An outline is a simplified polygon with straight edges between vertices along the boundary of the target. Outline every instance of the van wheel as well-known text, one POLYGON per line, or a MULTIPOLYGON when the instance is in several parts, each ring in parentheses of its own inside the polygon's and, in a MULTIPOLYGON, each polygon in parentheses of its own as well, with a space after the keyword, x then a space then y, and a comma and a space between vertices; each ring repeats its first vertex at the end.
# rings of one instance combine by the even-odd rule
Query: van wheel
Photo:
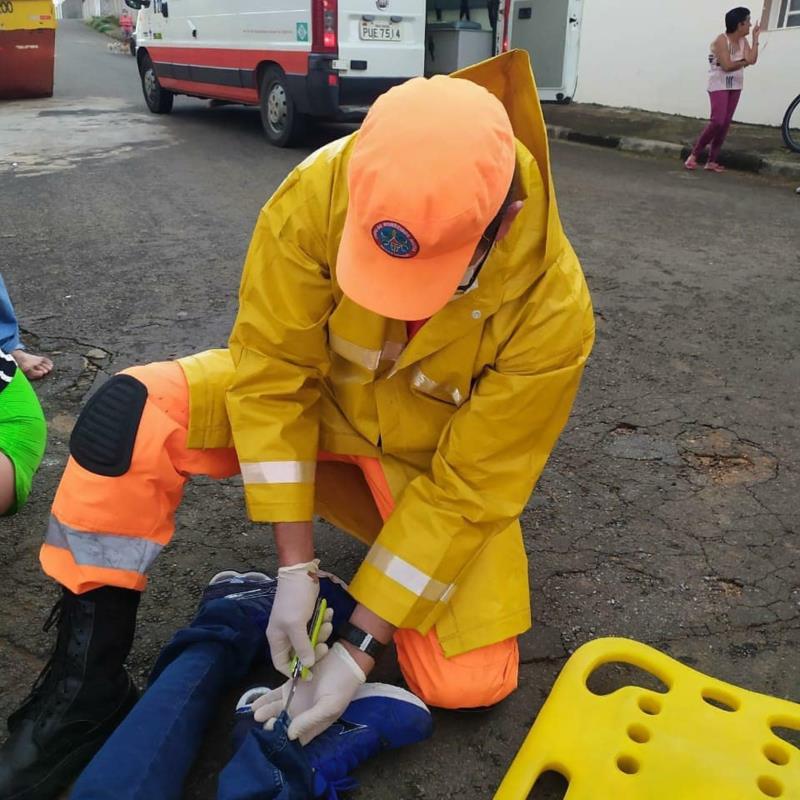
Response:
POLYGON ((173 106, 174 94, 160 85, 151 58, 145 54, 140 61, 139 67, 143 91, 146 103, 150 111, 157 114, 169 113, 173 106))
POLYGON ((306 124, 306 116, 298 112, 288 87, 285 74, 277 67, 270 67, 265 71, 260 88, 260 110, 262 125, 266 136, 270 143, 279 147, 285 147, 295 143, 305 130, 306 124))

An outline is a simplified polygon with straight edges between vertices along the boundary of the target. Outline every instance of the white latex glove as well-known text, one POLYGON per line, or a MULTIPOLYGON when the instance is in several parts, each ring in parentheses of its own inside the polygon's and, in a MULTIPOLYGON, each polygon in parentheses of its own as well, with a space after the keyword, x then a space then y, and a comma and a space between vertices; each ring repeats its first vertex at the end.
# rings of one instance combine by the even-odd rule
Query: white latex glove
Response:
MULTIPOLYGON (((357 690, 366 681, 366 675, 340 642, 335 642, 327 656, 318 663, 310 681, 299 682, 289 710, 292 718, 288 731, 289 740, 299 739, 303 746, 325 730, 340 717, 352 700, 357 690)), ((272 729, 276 719, 283 709, 290 690, 291 680, 259 698, 252 705, 255 720, 265 724, 266 729, 272 729)))
POLYGON ((304 667, 311 667, 315 662, 315 656, 307 630, 308 624, 313 614, 319 591, 318 571, 319 559, 313 561, 279 568, 276 593, 266 633, 274 667, 286 676, 291 676, 291 660, 294 653, 298 656, 304 667))
MULTIPOLYGON (((276 688, 259 687, 260 695, 254 695, 255 689, 248 697, 248 702, 256 720, 261 723, 267 723, 266 727, 271 730, 275 719, 279 716, 285 707, 291 686, 291 679, 276 688)), ((311 680, 305 681, 301 679, 298 683, 288 712, 294 717, 310 709, 314 702, 313 672, 311 680)), ((320 661, 318 660, 314 671, 319 669, 320 661)))
MULTIPOLYGON (((279 696, 282 686, 275 690, 268 687, 252 687, 243 694, 237 703, 236 710, 247 707, 253 710, 266 702, 263 698, 267 695, 271 695, 273 699, 279 696)), ((327 608, 323 617, 323 623, 320 628, 317 644, 314 649, 317 664, 329 651, 328 641, 333 631, 333 626, 332 622, 334 614, 333 609, 327 608)), ((310 682, 311 678, 299 681, 298 688, 305 686, 310 682)), ((294 709, 294 700, 291 708, 294 709)))

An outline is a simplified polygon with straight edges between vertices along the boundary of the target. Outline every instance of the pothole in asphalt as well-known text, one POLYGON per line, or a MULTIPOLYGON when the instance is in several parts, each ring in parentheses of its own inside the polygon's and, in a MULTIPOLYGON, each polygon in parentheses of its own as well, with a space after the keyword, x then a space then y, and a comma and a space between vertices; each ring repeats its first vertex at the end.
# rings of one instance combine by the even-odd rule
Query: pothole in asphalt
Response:
POLYGON ((751 442, 742 440, 733 432, 726 429, 705 429, 686 433, 676 441, 684 462, 694 469, 696 474, 704 480, 716 485, 725 486, 760 483, 770 480, 776 476, 778 467, 777 459, 751 442))
POLYGON ((737 597, 741 596, 743 592, 743 588, 741 584, 734 580, 728 579, 713 575, 703 576, 703 579, 709 587, 711 589, 730 597, 737 597))

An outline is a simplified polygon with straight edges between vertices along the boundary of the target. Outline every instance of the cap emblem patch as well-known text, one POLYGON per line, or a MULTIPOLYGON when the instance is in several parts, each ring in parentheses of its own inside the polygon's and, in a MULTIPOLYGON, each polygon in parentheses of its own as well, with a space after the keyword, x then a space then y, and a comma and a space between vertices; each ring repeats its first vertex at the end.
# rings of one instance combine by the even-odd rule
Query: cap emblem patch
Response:
POLYGON ((372 235, 375 242, 384 252, 393 257, 400 258, 411 258, 417 255, 420 249, 417 240, 404 226, 392 221, 381 221, 372 227, 372 235))

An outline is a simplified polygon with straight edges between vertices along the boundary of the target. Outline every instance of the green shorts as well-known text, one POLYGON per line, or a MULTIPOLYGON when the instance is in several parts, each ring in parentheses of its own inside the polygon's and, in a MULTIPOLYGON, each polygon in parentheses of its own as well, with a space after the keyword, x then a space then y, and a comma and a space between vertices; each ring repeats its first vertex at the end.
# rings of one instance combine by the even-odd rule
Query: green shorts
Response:
POLYGON ((46 422, 36 394, 21 369, 17 369, 11 381, 0 393, 0 450, 7 456, 14 466, 16 499, 5 515, 13 514, 23 506, 29 495, 33 477, 43 457, 46 441, 46 422))

